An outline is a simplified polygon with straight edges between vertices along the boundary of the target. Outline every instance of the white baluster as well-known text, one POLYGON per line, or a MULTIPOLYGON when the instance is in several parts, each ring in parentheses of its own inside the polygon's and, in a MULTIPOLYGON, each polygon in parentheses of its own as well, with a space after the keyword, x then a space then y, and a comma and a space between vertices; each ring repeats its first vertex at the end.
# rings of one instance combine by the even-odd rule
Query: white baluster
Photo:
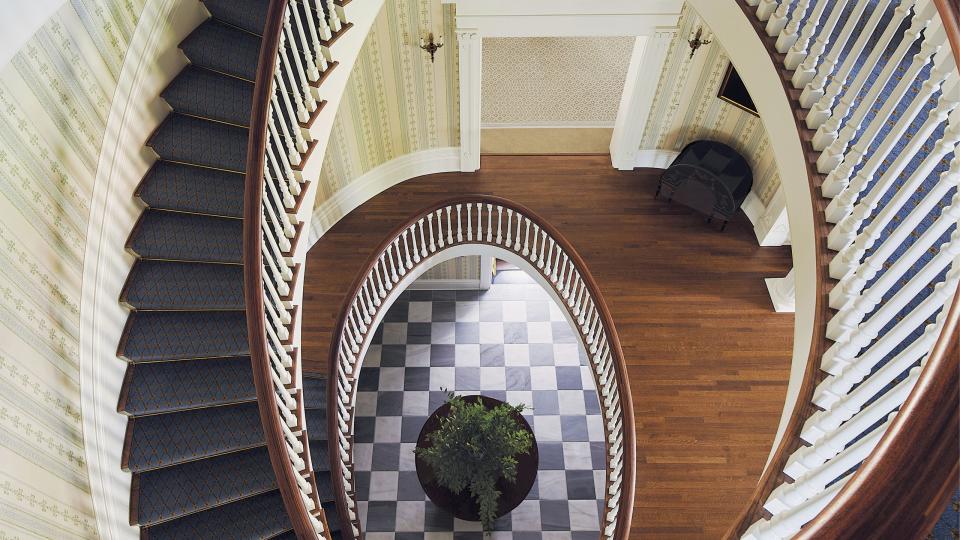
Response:
POLYGON ((468 203, 466 206, 467 214, 466 218, 467 230, 467 240, 471 241, 473 240, 472 217, 472 205, 468 203))
POLYGON ((463 235, 461 214, 462 208, 462 204, 456 204, 457 216, 457 242, 463 242, 463 235))
MULTIPOLYGON (((804 88, 799 100, 802 107, 809 108, 824 95, 827 77, 836 78, 840 75, 834 72, 840 53, 846 46, 854 29, 861 21, 861 17, 867 5, 872 0, 855 0, 855 4, 830 51, 824 58, 822 64, 815 69, 815 75, 812 79, 804 88)), ((853 49, 848 56, 856 57, 859 50, 853 49)), ((879 5, 874 14, 879 21, 879 16, 876 12, 883 11, 879 5)), ((838 6, 834 13, 838 14, 841 10, 838 6)))
POLYGON ((505 247, 511 247, 512 240, 512 236, 511 232, 512 228, 512 222, 513 210, 507 207, 507 229, 505 239, 505 247))
POLYGON ((889 118, 923 68, 940 48, 946 38, 942 26, 936 20, 924 34, 924 38, 919 51, 915 56, 903 76, 888 95, 880 95, 887 81, 893 74, 899 62, 896 53, 905 54, 911 44, 904 39, 871 87, 851 118, 844 126, 836 140, 824 149, 818 159, 818 170, 831 172, 824 184, 823 192, 826 197, 833 197, 843 188, 852 171, 860 162, 876 136, 880 133, 880 128, 889 118), (867 128, 860 134, 856 144, 847 152, 847 145, 856 136, 867 113, 875 105, 879 105, 879 110, 867 128), (826 166, 839 162, 838 168, 831 170, 826 166))
POLYGON ((334 0, 326 0, 329 13, 328 14, 329 18, 328 22, 330 29, 334 32, 339 32, 342 28, 342 23, 334 0))
POLYGON ((427 244, 425 240, 424 223, 424 218, 420 218, 418 222, 419 226, 419 230, 421 253, 421 257, 426 258, 428 254, 427 244))
MULTIPOLYGON (((889 0, 877 0, 877 4, 858 36, 849 53, 844 60, 839 70, 831 76, 830 82, 823 93, 812 106, 808 104, 803 106, 810 107, 805 120, 808 128, 817 129, 831 116, 831 110, 837 98, 847 87, 847 82, 852 69, 857 66, 861 53, 870 51, 872 54, 873 48, 866 47, 869 40, 887 9, 889 0)), ((841 49, 835 46, 830 55, 834 62, 841 49)), ((847 31, 857 22, 849 18, 843 31, 847 31)), ((822 149, 826 144, 819 146, 814 143, 815 149, 822 149)), ((862 65, 876 65, 868 61, 862 65)))
POLYGON ((863 363, 867 366, 874 366, 911 333, 933 315, 953 292, 960 276, 960 265, 955 258, 951 271, 947 275, 945 281, 936 284, 932 293, 893 327, 871 344, 882 328, 879 320, 873 323, 873 318, 869 319, 856 331, 850 333, 847 341, 834 343, 823 355, 821 369, 833 375, 840 374, 854 363, 863 363), (869 345, 864 352, 859 351, 869 345))
POLYGON ((447 225, 447 241, 448 245, 453 245, 453 240, 451 222, 451 207, 447 205, 446 209, 447 225))
POLYGON ((411 254, 409 245, 408 240, 408 235, 409 229, 405 229, 402 234, 402 238, 404 246, 405 262, 405 266, 407 270, 412 269, 413 265, 413 261, 411 259, 411 254))
MULTIPOLYGON (((913 227, 901 226, 894 229, 883 243, 854 271, 838 282, 830 292, 830 307, 839 310, 844 309, 850 301, 859 295, 868 282, 874 278, 893 253, 907 238, 913 231, 913 227)), ((899 259, 902 264, 893 265, 885 274, 896 277, 887 278, 897 280, 922 254, 920 250, 926 251, 953 225, 960 220, 960 193, 955 193, 950 205, 942 210, 940 215, 922 235, 899 259)), ((942 173, 939 182, 930 190, 905 219, 905 223, 918 223, 937 206, 949 190, 960 185, 960 160, 954 159, 949 170, 942 173)))
MULTIPOLYGON (((852 83, 842 90, 839 103, 823 124, 819 126, 812 142, 814 150, 825 150, 838 140, 841 124, 856 103, 858 107, 848 123, 852 125, 852 131, 848 130, 848 134, 851 138, 858 131, 863 119, 896 67, 897 62, 892 60, 885 65, 877 79, 868 91, 863 101, 857 100, 872 70, 868 69, 860 69, 852 83)), ((898 6, 894 9, 892 17, 875 45, 869 49, 869 55, 861 65, 868 66, 879 66, 883 54, 896 36, 901 22, 910 14, 915 0, 901 0, 898 6)), ((821 155, 818 159, 818 170, 822 173, 827 173, 838 165, 847 146, 846 141, 829 152, 821 155)), ((898 43, 898 48, 905 42, 909 45, 918 35, 912 31, 919 32, 921 19, 915 17, 911 26, 898 43)), ((813 124, 818 123, 823 115, 822 108, 815 106, 807 116, 813 115, 813 124)), ((893 59, 900 58, 907 52, 905 47, 898 57, 895 51, 893 59)), ((861 37, 869 37, 870 32, 864 32, 861 37)), ((876 11, 883 11, 882 6, 878 5, 876 11)), ((851 54, 848 60, 855 59, 856 55, 851 54)), ((853 50, 863 50, 855 45, 853 50)))
MULTIPOLYGON (((796 43, 799 37, 801 22, 809 7, 810 0, 799 0, 797 4, 790 15, 789 21, 777 37, 775 46, 778 52, 785 53, 796 43)), ((771 27, 768 21, 767 31, 770 35, 771 27)))
POLYGON ((427 217, 428 226, 429 230, 429 251, 432 253, 436 251, 436 247, 433 222, 434 212, 430 212, 427 217))
POLYGON ((767 21, 766 30, 767 34, 772 37, 777 36, 783 30, 787 23, 791 0, 782 0, 771 15, 767 21))
POLYGON ((486 242, 489 243, 492 241, 492 204, 487 203, 487 229, 486 242))
MULTIPOLYGON (((829 267, 831 278, 840 279, 855 269, 867 250, 871 249, 882 231, 916 191, 931 172, 949 152, 953 152, 960 140, 960 109, 955 109, 952 117, 954 121, 948 125, 943 137, 935 144, 932 152, 928 154, 917 168, 893 196, 877 213, 870 222, 852 243, 843 248, 831 261, 829 267)), ((861 201, 851 214, 839 223, 830 234, 841 235, 860 227, 866 213, 859 206, 872 204, 873 200, 861 201)), ((843 238, 835 238, 831 243, 838 245, 843 238)), ((903 223, 899 226, 916 225, 903 223)))
MULTIPOLYGON (((311 81, 315 81, 319 79, 318 63, 314 58, 314 50, 318 50, 318 42, 314 42, 314 49, 309 46, 310 42, 307 38, 306 32, 312 29, 312 21, 309 29, 306 29, 295 3, 288 8, 292 15, 294 22, 292 26, 296 27, 297 34, 300 38, 300 42, 304 44, 303 56, 307 66, 306 70, 308 76, 311 81)), ((290 15, 287 18, 287 25, 290 25, 290 15)), ((310 21, 310 16, 306 18, 310 21)))
MULTIPOLYGON (((317 22, 319 37, 325 41, 332 39, 332 33, 328 23, 324 14, 324 10, 320 0, 309 0, 309 8, 313 11, 309 15, 314 15, 317 22)), ((319 46, 317 50, 319 51, 319 46)))
POLYGON ((816 68, 821 55, 824 53, 829 43, 831 35, 848 1, 849 0, 835 0, 834 2, 830 2, 833 6, 824 27, 816 34, 816 38, 809 53, 804 60, 796 69, 792 77, 792 82, 795 88, 802 88, 810 82, 814 77, 816 73, 816 68))
MULTIPOLYGON (((777 8, 777 0, 760 0, 757 6, 756 15, 760 21, 767 21, 777 8)), ((783 0, 784 4, 790 1, 788 0, 783 0)))
POLYGON ((944 318, 945 310, 941 310, 936 323, 927 325, 923 335, 872 374, 862 372, 860 366, 853 366, 839 376, 829 376, 820 383, 816 389, 814 401, 821 403, 827 408, 816 412, 807 419, 801 431, 801 439, 815 441, 825 434, 835 430, 856 414, 874 397, 884 392, 887 386, 918 361, 925 357, 932 348, 941 330, 944 318), (850 391, 861 379, 863 382, 850 391))
MULTIPOLYGON (((881 166, 888 161, 895 144, 899 142, 916 117, 926 105, 930 96, 940 88, 939 81, 931 79, 925 82, 922 91, 910 105, 850 183, 830 202, 825 211, 825 216, 829 222, 837 223, 843 221, 847 222, 847 226, 834 228, 831 232, 829 247, 839 251, 856 237, 856 230, 850 227, 850 221, 860 222, 874 210, 882 197, 916 155, 921 154, 931 135, 947 119, 950 112, 955 109, 960 101, 960 94, 955 94, 953 99, 947 97, 947 91, 942 95, 936 108, 930 112, 922 125, 898 154, 866 196, 857 204, 858 215, 848 220, 860 195, 874 177, 881 166)), ((951 77, 950 87, 956 87, 956 77, 951 77)))
POLYGON ((801 527, 815 517, 833 498, 851 477, 847 476, 832 485, 797 507, 773 517, 769 520, 763 519, 752 525, 741 538, 741 540, 782 540, 791 537, 800 531, 801 527))
POLYGON ((820 19, 824 9, 829 2, 816 2, 810 15, 805 22, 798 38, 786 54, 784 64, 787 69, 796 69, 807 55, 807 48, 819 25, 820 19))
POLYGON ((897 269, 891 268, 869 289, 847 308, 833 316, 827 326, 827 337, 839 342, 845 341, 851 331, 856 330, 867 314, 872 313, 870 320, 878 320, 878 324, 884 324, 890 320, 944 269, 949 266, 956 255, 960 254, 960 227, 952 233, 949 241, 939 247, 938 253, 908 280, 886 303, 880 304, 885 294, 897 286, 897 280, 927 248, 915 244, 910 247, 913 252, 908 260, 898 259, 894 265, 897 269))

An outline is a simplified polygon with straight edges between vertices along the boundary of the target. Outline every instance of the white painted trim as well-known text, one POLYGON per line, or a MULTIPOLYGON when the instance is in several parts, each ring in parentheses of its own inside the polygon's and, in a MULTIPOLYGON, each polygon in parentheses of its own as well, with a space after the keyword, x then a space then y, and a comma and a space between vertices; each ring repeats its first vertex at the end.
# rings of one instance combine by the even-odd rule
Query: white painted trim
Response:
POLYGON ((792 269, 784 278, 766 278, 765 282, 772 300, 775 311, 779 313, 791 312, 795 312, 795 288, 794 275, 792 269))
POLYGON ((99 538, 110 540, 139 539, 138 528, 129 525, 130 474, 123 471, 120 464, 127 419, 115 410, 127 364, 115 356, 128 311, 118 303, 119 295, 134 259, 124 251, 125 240, 141 210, 131 195, 150 164, 149 152, 144 152, 143 143, 170 109, 158 99, 144 99, 160 92, 186 62, 176 45, 206 17, 201 4, 185 0, 164 0, 147 3, 136 28, 122 67, 103 139, 90 207, 81 286, 79 363, 84 450, 99 538))
POLYGON ((408 289, 415 290, 477 290, 481 288, 481 284, 479 279, 418 279, 409 286, 408 289))
POLYGON ((751 190, 745 199, 741 206, 741 208, 755 228, 766 211, 766 207, 757 195, 751 190))
POLYGON ((459 22, 457 29, 459 63, 460 109, 460 171, 465 172, 473 172, 480 168, 481 129, 482 85, 482 40, 477 30, 468 28, 461 28, 459 22))
POLYGON ((814 313, 816 305, 816 254, 813 217, 814 213, 806 170, 805 157, 790 104, 784 91, 780 77, 763 44, 750 22, 736 2, 709 0, 689 0, 689 4, 703 20, 709 21, 712 30, 742 78, 757 107, 760 116, 771 142, 771 148, 781 174, 781 183, 790 233, 796 289, 796 309, 791 370, 784 407, 778 431, 772 445, 770 456, 778 445, 794 409, 810 352, 814 333, 814 313))
POLYGON ((460 149, 456 147, 445 147, 415 152, 401 156, 378 166, 352 181, 313 210, 307 242, 308 246, 312 247, 322 235, 347 214, 381 192, 399 183, 412 178, 435 173, 460 171, 460 149))
POLYGON ((634 168, 655 168, 666 169, 674 160, 679 155, 678 151, 654 149, 642 149, 636 152, 634 168))
POLYGON ((594 128, 614 128, 614 122, 582 121, 567 121, 562 123, 556 122, 540 122, 508 123, 481 123, 481 129, 541 129, 545 128, 556 129, 571 129, 594 128))
POLYGON ((458 27, 477 29, 483 37, 521 37, 628 36, 649 35, 658 27, 670 26, 675 23, 683 4, 683 0, 605 0, 601 2, 584 2, 580 0, 553 0, 549 2, 522 0, 442 0, 443 3, 456 3, 458 27))
POLYGON ((609 147, 613 166, 620 170, 630 170, 634 168, 647 121, 657 90, 658 78, 649 75, 662 72, 670 44, 678 30, 674 27, 656 30, 651 36, 636 38, 618 109, 615 126, 609 147))

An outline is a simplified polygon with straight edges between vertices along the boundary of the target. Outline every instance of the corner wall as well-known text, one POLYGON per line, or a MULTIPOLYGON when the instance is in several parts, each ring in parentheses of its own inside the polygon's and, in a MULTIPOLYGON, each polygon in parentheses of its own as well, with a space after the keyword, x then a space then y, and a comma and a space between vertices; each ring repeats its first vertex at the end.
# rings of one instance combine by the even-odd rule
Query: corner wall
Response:
MULTIPOLYGON (((334 198, 351 184, 376 168, 402 156, 423 151, 459 146, 459 115, 458 58, 453 5, 441 5, 439 0, 386 0, 365 40, 339 105, 323 161, 315 203, 318 212, 328 214, 326 206, 342 204, 334 198), (429 56, 418 47, 420 33, 430 30, 444 38, 444 46, 436 54, 435 62, 431 63, 429 56)), ((364 189, 364 193, 355 194, 365 200, 379 192, 364 189)), ((353 208, 343 208, 332 221, 334 222, 353 208)))
MULTIPOLYGON (((703 26, 705 38, 712 35, 711 30, 689 6, 685 4, 680 19, 679 28, 669 48, 641 145, 641 153, 652 150, 679 151, 688 143, 700 139, 712 139, 730 145, 746 158, 752 169, 754 182, 753 191, 764 205, 769 205, 781 183, 780 176, 767 133, 760 118, 742 110, 716 97, 726 72, 729 56, 716 37, 713 43, 700 47, 691 59, 687 40, 692 32, 703 26)), ((716 26, 723 21, 715 21, 716 26)))

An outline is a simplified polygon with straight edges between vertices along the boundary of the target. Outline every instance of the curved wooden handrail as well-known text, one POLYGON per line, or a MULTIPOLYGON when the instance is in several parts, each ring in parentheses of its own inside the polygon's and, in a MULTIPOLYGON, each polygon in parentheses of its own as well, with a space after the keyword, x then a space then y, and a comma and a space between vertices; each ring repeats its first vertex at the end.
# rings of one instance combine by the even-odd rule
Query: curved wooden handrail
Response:
MULTIPOLYGON (((941 335, 915 388, 877 447, 835 498, 799 533, 798 538, 922 538, 935 524, 958 480, 958 393, 957 298, 955 294, 952 308, 941 335)), ((789 458, 803 443, 799 436, 803 424, 817 409, 812 400, 816 387, 826 376, 820 369, 821 358, 832 342, 827 338, 826 329, 830 316, 829 291, 835 281, 829 275, 829 263, 834 253, 826 245, 831 226, 825 219, 825 210, 829 201, 821 195, 820 188, 826 176, 817 170, 817 154, 811 143, 815 131, 806 127, 804 114, 793 114, 806 161, 813 210, 816 280, 815 314, 811 347, 793 412, 779 444, 770 459, 749 502, 724 537, 729 539, 740 538, 756 520, 768 515, 762 506, 773 490, 787 478, 782 472, 789 458)), ((780 76, 784 91, 793 111, 800 112, 799 93, 792 84, 790 71, 783 69, 785 55, 776 50, 774 37, 767 35, 764 23, 755 16, 754 9, 743 0, 735 0, 757 32, 780 76)), ((960 20, 955 0, 934 0, 946 29, 956 62, 960 63, 960 20)))
MULTIPOLYGON (((524 205, 497 196, 482 194, 466 194, 442 200, 423 208, 398 225, 378 244, 348 289, 342 303, 334 337, 331 341, 328 363, 328 410, 336 411, 337 403, 334 376, 337 370, 340 338, 343 334, 347 314, 355 297, 382 254, 398 236, 425 215, 453 204, 466 202, 495 204, 522 214, 538 224, 560 247, 568 256, 579 273, 597 309, 610 346, 610 352, 615 364, 616 379, 620 394, 624 443, 622 494, 616 528, 618 538, 628 538, 632 520, 636 473, 635 423, 632 400, 624 355, 611 313, 588 266, 570 241, 552 224, 524 205)), ((337 425, 330 422, 328 440, 330 456, 337 455, 337 425)), ((335 492, 339 508, 345 508, 346 495, 335 482, 335 492)), ((334 474, 342 474, 341 461, 335 458, 332 469, 334 474)), ((489 245, 500 247, 482 240, 476 239, 468 243, 489 245)), ((407 272, 410 272, 425 263, 432 257, 426 257, 407 272)))
MULTIPOLYGON (((270 373, 271 369, 266 338, 266 326, 262 279, 263 263, 261 249, 262 234, 261 209, 264 186, 264 169, 268 119, 279 45, 288 0, 270 0, 258 60, 253 94, 247 150, 244 196, 243 253, 244 294, 252 369, 261 420, 270 459, 286 511, 298 538, 307 539, 318 537, 309 519, 309 512, 300 495, 296 479, 284 446, 284 437, 278 413, 278 405, 270 373)), ((311 469, 309 483, 315 487, 316 483, 311 469)))
POLYGON ((960 471, 960 355, 957 326, 960 319, 960 294, 955 294, 942 332, 912 392, 874 450, 839 493, 797 537, 803 539, 827 538, 834 539, 883 538, 914 539, 925 538, 940 517, 957 484, 960 471))

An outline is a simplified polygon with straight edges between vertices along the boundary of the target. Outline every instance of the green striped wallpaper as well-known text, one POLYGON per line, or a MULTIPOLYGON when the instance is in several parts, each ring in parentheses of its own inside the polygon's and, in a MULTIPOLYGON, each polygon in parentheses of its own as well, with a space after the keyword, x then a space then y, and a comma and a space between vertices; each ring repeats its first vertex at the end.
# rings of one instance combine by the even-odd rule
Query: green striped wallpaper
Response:
POLYGON ((435 148, 459 146, 459 110, 458 53, 455 32, 454 6, 435 0, 386 0, 363 45, 339 106, 323 162, 315 205, 319 206, 352 181, 377 166, 408 153, 435 148), (435 63, 431 63, 428 55, 418 47, 420 36, 432 31, 436 36, 443 35, 445 43, 437 54, 435 63))
POLYGON ((124 57, 146 0, 70 0, 49 19, 0 72, 0 325, 0 503, 0 538, 93 538, 96 532, 85 461, 80 414, 79 367, 80 287, 89 207, 103 135, 124 57))
POLYGON ((723 81, 729 60, 725 51, 716 41, 697 50, 693 59, 689 58, 690 49, 686 42, 691 32, 703 25, 705 32, 709 29, 688 6, 684 6, 679 23, 679 29, 669 48, 641 145, 642 149, 680 150, 688 143, 700 139, 710 139, 720 141, 738 150, 750 162, 754 178, 753 190, 765 205, 769 203, 780 184, 779 174, 767 134, 759 118, 717 98, 718 90, 723 81))

